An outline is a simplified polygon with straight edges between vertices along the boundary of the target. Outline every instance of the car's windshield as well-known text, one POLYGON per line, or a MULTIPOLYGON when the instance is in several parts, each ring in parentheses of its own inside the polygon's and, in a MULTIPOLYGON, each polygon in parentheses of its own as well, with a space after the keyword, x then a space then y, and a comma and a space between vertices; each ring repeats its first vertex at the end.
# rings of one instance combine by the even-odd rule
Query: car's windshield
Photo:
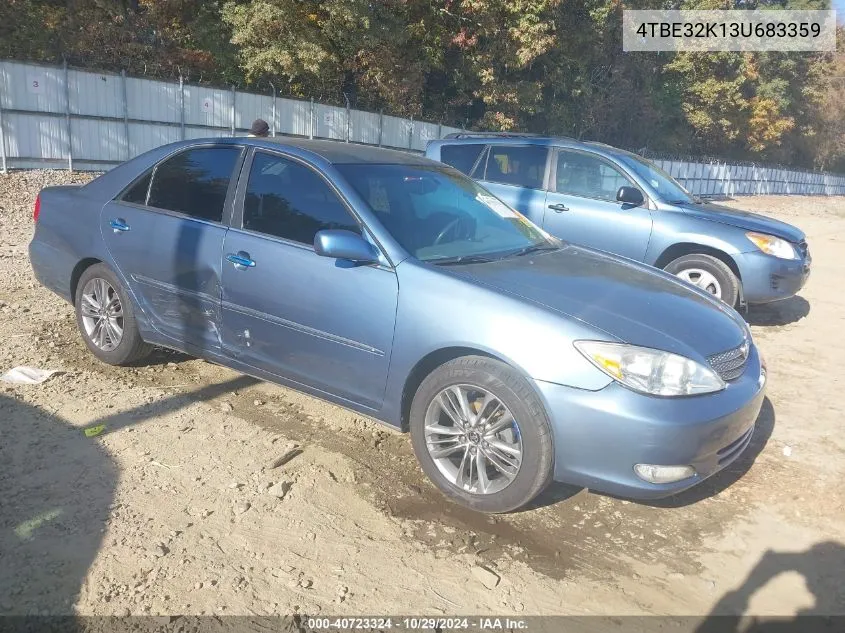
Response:
POLYGON ((635 172, 641 178, 649 183, 662 201, 673 203, 695 202, 694 197, 676 181, 673 177, 651 162, 638 156, 625 154, 619 157, 623 163, 635 172))
POLYGON ((540 249, 559 247, 559 242, 468 178, 450 168, 388 164, 349 164, 336 167, 368 204, 383 226, 407 251, 420 260, 439 263, 478 261, 505 257, 540 249))

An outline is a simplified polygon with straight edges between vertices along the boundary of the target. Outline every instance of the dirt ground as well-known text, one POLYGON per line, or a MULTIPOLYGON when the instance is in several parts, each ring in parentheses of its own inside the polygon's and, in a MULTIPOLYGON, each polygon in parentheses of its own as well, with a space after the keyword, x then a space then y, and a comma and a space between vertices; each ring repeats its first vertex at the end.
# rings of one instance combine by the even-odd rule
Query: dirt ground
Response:
POLYGON ((399 614, 669 614, 752 613, 762 615, 845 614, 845 441, 841 368, 844 354, 845 200, 795 197, 742 198, 728 204, 780 217, 805 229, 814 259, 812 278, 800 296, 747 314, 770 369, 769 393, 750 450, 727 471, 680 497, 648 505, 555 486, 528 511, 492 518, 467 512, 449 503, 421 475, 407 437, 338 407, 165 350, 142 368, 112 368, 94 361, 77 335, 71 307, 35 283, 27 257, 33 200, 42 186, 90 179, 61 172, 20 172, 0 176, 0 371, 22 364, 61 371, 40 386, 0 385, 0 614, 399 614), (272 467, 292 442, 302 449, 288 463, 272 467), (82 431, 101 425, 106 429, 90 438, 82 431))

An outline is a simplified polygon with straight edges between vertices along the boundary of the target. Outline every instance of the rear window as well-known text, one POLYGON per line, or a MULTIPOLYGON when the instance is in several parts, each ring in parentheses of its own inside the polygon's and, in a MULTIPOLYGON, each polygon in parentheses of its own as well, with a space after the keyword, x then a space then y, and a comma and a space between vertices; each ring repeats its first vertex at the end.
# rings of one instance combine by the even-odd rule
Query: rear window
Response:
POLYGON ((457 169, 466 175, 470 175, 476 163, 486 148, 486 144, 476 143, 466 144, 445 145, 441 147, 441 162, 449 165, 457 169))
POLYGON ((490 148, 486 163, 485 181, 530 188, 539 189, 543 187, 548 149, 547 147, 534 145, 495 145, 490 148))
POLYGON ((148 205, 153 207, 178 212, 199 219, 221 223, 225 200, 233 170, 241 152, 239 147, 206 147, 184 151, 166 160, 156 168, 149 194, 148 205))

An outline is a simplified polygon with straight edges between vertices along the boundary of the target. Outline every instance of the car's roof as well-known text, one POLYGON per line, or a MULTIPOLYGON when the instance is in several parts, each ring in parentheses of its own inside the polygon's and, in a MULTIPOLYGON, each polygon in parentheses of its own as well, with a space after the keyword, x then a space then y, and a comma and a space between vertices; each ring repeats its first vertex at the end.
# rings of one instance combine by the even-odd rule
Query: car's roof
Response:
POLYGON ((421 155, 405 151, 377 147, 339 141, 302 139, 294 137, 279 137, 259 138, 250 137, 240 140, 259 147, 275 148, 282 147, 299 149, 316 155, 333 164, 385 164, 426 165, 439 164, 421 155))

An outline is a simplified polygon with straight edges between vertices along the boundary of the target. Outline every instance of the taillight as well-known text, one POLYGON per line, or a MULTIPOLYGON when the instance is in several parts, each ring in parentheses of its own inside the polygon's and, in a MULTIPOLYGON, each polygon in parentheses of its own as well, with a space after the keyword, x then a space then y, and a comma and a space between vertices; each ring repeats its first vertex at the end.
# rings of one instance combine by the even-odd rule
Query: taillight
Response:
POLYGON ((40 213, 40 205, 41 207, 40 198, 40 194, 38 194, 35 201, 33 213, 33 221, 37 223, 40 213))

